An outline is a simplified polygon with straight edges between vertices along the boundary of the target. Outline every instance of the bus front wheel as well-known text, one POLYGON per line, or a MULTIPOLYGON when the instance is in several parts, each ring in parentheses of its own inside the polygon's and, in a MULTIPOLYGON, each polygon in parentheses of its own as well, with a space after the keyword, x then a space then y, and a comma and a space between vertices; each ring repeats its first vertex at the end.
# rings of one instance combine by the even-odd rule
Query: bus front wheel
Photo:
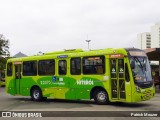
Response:
POLYGON ((37 101, 41 101, 42 99, 43 98, 41 89, 38 87, 34 87, 31 91, 31 96, 32 100, 37 101))
POLYGON ((97 89, 96 91, 95 89, 94 95, 94 99, 97 104, 102 105, 110 103, 109 102, 109 100, 108 95, 106 91, 97 89))

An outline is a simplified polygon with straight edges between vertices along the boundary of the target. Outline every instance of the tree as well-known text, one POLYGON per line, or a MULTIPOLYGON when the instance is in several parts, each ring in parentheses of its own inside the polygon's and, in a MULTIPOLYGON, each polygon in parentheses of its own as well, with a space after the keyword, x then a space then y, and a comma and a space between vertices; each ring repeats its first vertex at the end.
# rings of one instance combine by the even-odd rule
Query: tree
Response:
POLYGON ((9 57, 10 56, 9 47, 9 40, 7 40, 1 33, 0 35, 0 57, 4 56, 8 56, 9 57))
POLYGON ((1 33, 0 35, 0 71, 5 69, 7 59, 8 59, 10 55, 9 48, 9 40, 7 40, 1 33))
POLYGON ((6 61, 7 61, 5 57, 0 57, 0 71, 4 70, 6 67, 6 61))

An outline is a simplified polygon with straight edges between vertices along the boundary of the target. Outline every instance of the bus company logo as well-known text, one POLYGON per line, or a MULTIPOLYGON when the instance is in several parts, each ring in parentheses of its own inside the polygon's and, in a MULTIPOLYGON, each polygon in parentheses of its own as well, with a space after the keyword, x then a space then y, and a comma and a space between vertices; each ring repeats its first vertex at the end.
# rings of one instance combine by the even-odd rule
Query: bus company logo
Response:
POLYGON ((53 82, 55 82, 57 78, 56 76, 53 76, 52 79, 53 82))
POLYGON ((93 85, 94 84, 93 80, 78 80, 77 83, 77 85, 93 85))
POLYGON ((2 117, 12 117, 11 114, 11 112, 2 112, 2 117))

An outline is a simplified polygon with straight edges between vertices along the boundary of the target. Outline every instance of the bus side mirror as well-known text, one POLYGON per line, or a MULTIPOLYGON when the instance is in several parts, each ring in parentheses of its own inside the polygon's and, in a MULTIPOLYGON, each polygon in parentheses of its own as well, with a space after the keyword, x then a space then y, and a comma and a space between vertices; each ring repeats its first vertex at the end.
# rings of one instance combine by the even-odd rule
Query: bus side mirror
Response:
POLYGON ((135 62, 133 61, 131 61, 131 69, 134 69, 135 67, 135 62))

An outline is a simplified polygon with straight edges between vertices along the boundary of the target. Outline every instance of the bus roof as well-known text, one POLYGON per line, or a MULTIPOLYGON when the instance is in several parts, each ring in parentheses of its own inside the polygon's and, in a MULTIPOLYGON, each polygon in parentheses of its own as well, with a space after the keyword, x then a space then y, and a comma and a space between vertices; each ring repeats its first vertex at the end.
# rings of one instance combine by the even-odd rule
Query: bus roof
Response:
POLYGON ((127 51, 123 48, 106 48, 108 49, 104 49, 92 50, 84 51, 81 49, 75 49, 67 50, 59 51, 44 53, 43 55, 27 56, 29 57, 14 58, 8 59, 7 63, 8 62, 21 61, 33 60, 42 59, 50 59, 63 58, 74 57, 89 56, 103 55, 118 54, 124 54, 122 55, 127 56, 127 51))

